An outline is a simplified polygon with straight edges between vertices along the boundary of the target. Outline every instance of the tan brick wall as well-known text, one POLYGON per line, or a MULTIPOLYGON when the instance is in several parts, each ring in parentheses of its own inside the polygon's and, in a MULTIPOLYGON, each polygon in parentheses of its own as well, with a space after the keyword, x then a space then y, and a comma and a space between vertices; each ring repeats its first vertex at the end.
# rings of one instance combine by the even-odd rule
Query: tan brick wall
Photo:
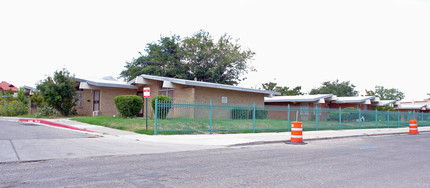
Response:
POLYGON ((83 90, 83 103, 82 107, 76 107, 78 115, 81 115, 92 116, 93 103, 93 97, 92 90, 83 90))
POLYGON ((196 87, 195 90, 195 101, 198 102, 210 102, 211 99, 213 103, 222 103, 222 97, 227 97, 227 103, 230 104, 244 104, 251 105, 255 102, 256 105, 260 105, 263 106, 264 104, 264 94, 237 91, 227 90, 214 88, 196 87))
POLYGON ((118 116, 120 114, 119 113, 114 102, 114 97, 122 95, 135 95, 137 94, 137 90, 133 89, 111 88, 106 87, 100 89, 100 114, 98 115, 105 116, 110 116, 114 115, 118 116))
POLYGON ((117 109, 116 108, 114 101, 114 97, 121 95, 136 95, 137 91, 134 89, 111 88, 110 88, 111 87, 94 87, 94 89, 92 90, 84 90, 83 95, 83 106, 81 107, 76 107, 77 110, 79 115, 93 116, 93 90, 100 90, 100 110, 99 115, 102 116, 108 116, 119 115, 119 113, 117 109))

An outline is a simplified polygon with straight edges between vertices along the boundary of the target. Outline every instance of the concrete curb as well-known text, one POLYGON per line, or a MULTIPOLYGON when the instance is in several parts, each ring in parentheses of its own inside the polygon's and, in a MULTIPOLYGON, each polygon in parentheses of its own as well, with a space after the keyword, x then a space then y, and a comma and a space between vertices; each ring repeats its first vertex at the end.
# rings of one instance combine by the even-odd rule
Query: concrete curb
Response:
MULTIPOLYGON (((373 134, 357 135, 343 136, 333 137, 315 138, 303 139, 303 141, 309 141, 322 140, 341 139, 347 138, 362 137, 369 136, 367 137, 374 136, 395 135, 410 135, 410 133, 408 132, 403 132, 401 133, 387 133, 373 134)), ((237 144, 229 145, 227 147, 249 146, 256 145, 273 144, 282 143, 286 143, 290 141, 291 140, 279 140, 277 141, 260 141, 237 144)), ((430 132, 430 130, 425 130, 427 131, 420 131, 420 133, 423 132, 430 132)))
POLYGON ((71 126, 62 124, 48 121, 47 120, 37 119, 33 119, 21 118, 17 121, 22 122, 38 124, 44 124, 56 127, 58 127, 80 131, 92 133, 97 133, 99 132, 83 129, 78 128, 71 126))

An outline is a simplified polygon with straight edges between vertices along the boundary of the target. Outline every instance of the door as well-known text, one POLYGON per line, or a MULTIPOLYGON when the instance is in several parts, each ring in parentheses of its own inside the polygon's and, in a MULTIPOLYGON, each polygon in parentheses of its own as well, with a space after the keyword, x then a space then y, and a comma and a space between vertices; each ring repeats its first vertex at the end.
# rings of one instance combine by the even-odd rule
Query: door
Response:
POLYGON ((93 111, 100 111, 100 90, 93 90, 93 111))

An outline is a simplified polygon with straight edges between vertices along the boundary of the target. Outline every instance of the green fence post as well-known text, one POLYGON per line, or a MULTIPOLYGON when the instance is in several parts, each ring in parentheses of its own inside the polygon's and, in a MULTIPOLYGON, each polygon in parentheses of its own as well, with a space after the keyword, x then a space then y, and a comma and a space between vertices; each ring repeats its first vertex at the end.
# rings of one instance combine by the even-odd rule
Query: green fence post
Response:
POLYGON ((339 131, 341 128, 341 120, 342 122, 341 113, 341 107, 339 107, 339 131))
POLYGON ((376 123, 376 128, 378 128, 378 111, 376 108, 375 113, 375 118, 376 120, 375 119, 376 123))
POLYGON ((400 126, 400 114, 399 109, 397 115, 398 113, 398 124, 397 122, 398 125, 398 129, 400 126))
POLYGON ((210 100, 210 134, 212 134, 212 111, 213 107, 212 104, 212 100, 210 100))
POLYGON ((255 110, 256 112, 255 101, 253 104, 253 133, 255 133, 255 110))
POLYGON ((287 128, 287 132, 290 131, 290 125, 291 127, 290 122, 290 104, 288 104, 288 121, 287 128))
POLYGON ((361 124, 362 120, 361 115, 361 110, 362 109, 358 108, 359 112, 359 118, 358 116, 359 120, 359 127, 361 130, 361 124))
POLYGON ((158 104, 158 100, 156 96, 155 103, 155 120, 154 131, 154 135, 157 135, 157 114, 158 104))
POLYGON ((387 128, 389 128, 389 120, 390 122, 389 117, 389 110, 387 110, 387 128))
POLYGON ((315 113, 316 127, 316 132, 318 129, 318 106, 315 106, 315 112, 313 113, 315 113))
POLYGON ((423 124, 424 120, 424 115, 422 110, 421 114, 422 118, 421 124, 423 124))

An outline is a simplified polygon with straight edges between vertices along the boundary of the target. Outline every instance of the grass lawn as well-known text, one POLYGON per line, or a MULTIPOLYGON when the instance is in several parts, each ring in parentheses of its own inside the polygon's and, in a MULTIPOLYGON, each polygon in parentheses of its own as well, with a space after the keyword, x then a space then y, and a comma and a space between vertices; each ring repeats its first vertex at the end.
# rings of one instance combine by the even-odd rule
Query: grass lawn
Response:
MULTIPOLYGON (((212 122, 208 119, 198 119, 179 117, 178 118, 158 119, 157 126, 157 134, 208 134, 211 129, 213 133, 252 133, 255 125, 255 132, 284 132, 289 131, 291 125, 291 121, 276 119, 256 119, 254 124, 253 119, 213 119, 212 122)), ((91 117, 75 117, 71 120, 97 125, 144 134, 153 135, 155 120, 153 119, 148 119, 148 129, 146 129, 146 123, 145 118, 132 118, 126 119, 119 117, 103 116, 91 117)), ((301 121, 303 124, 303 131, 326 130, 353 129, 386 128, 397 128, 397 121, 389 122, 378 122, 378 126, 376 126, 376 122, 362 122, 360 128, 360 123, 356 121, 342 122, 340 126, 338 121, 319 121, 317 126, 316 121, 301 121)), ((408 122, 401 122, 399 127, 408 127, 408 122)))
POLYGON ((148 129, 146 129, 146 119, 144 118, 123 118, 119 117, 103 116, 97 116, 93 117, 89 116, 84 116, 86 117, 75 117, 70 119, 72 120, 90 124, 103 126, 117 129, 129 131, 138 133, 142 134, 153 135, 154 133, 154 119, 148 119, 148 129))

